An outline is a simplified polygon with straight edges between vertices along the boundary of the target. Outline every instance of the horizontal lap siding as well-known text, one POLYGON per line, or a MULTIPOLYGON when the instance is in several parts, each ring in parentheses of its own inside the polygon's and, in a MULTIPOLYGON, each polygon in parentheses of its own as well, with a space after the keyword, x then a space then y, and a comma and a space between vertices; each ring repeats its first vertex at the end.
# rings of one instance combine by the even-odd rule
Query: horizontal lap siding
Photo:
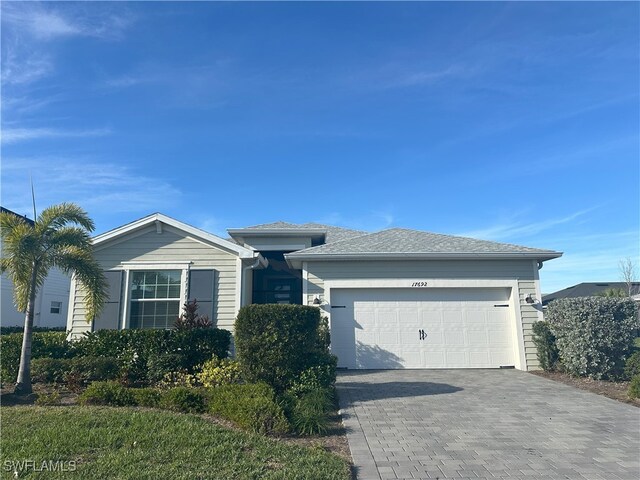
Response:
POLYGON ((535 346, 532 340, 532 324, 538 320, 538 310, 524 301, 525 297, 529 294, 536 297, 535 263, 530 260, 521 260, 477 261, 471 260, 449 261, 440 260, 436 261, 403 261, 329 262, 308 262, 307 267, 308 272, 307 291, 307 304, 311 305, 315 296, 324 292, 324 281, 348 279, 412 279, 419 280, 423 278, 440 279, 492 279, 518 280, 521 319, 522 318, 525 355, 528 369, 538 369, 538 363, 535 346))
MULTIPOLYGON (((117 268, 124 262, 149 261, 170 263, 179 262, 191 262, 190 269, 216 269, 215 302, 215 315, 216 325, 221 328, 232 329, 236 313, 236 280, 237 256, 216 247, 191 238, 171 227, 164 226, 161 234, 156 233, 155 226, 117 240, 110 244, 96 250, 95 258, 105 270, 117 268)), ((72 332, 90 331, 90 327, 84 319, 84 303, 80 295, 74 295, 72 332)))

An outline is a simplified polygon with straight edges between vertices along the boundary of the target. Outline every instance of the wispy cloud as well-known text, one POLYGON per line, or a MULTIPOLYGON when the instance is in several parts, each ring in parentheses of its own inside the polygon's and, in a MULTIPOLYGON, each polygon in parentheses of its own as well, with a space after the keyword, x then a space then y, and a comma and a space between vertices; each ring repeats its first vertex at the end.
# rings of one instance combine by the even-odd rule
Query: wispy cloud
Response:
POLYGON ((4 2, 2 8, 2 20, 4 25, 18 30, 24 34, 43 41, 74 36, 82 36, 106 39, 118 39, 131 24, 133 20, 131 15, 116 14, 113 10, 93 4, 90 8, 86 8, 82 5, 47 3, 19 2, 4 2))
POLYGON ((524 218, 522 214, 518 214, 517 218, 482 229, 464 232, 457 234, 462 236, 490 240, 509 240, 532 236, 551 229, 560 225, 573 223, 588 213, 599 207, 594 207, 575 212, 566 216, 539 221, 529 221, 524 218))
POLYGON ((89 211, 107 214, 136 212, 144 214, 173 205, 181 198, 181 191, 163 179, 124 165, 110 162, 102 162, 92 157, 38 157, 36 158, 16 158, 3 160, 3 204, 17 212, 29 211, 30 199, 29 178, 32 174, 38 205, 48 205, 68 201, 77 202, 89 211))
POLYGON ((1 134, 2 144, 11 144, 33 140, 48 138, 77 138, 103 136, 108 135, 112 133, 110 129, 105 128, 86 130, 67 130, 47 128, 3 128, 1 134))

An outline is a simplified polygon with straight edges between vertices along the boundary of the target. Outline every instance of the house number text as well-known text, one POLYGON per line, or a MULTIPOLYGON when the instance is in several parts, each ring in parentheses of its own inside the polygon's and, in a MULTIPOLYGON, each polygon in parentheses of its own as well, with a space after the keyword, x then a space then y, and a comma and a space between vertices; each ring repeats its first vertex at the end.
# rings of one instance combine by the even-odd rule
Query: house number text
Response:
POLYGON ((425 287, 427 286, 427 282, 425 281, 421 281, 417 282, 413 282, 411 285, 411 287, 425 287))

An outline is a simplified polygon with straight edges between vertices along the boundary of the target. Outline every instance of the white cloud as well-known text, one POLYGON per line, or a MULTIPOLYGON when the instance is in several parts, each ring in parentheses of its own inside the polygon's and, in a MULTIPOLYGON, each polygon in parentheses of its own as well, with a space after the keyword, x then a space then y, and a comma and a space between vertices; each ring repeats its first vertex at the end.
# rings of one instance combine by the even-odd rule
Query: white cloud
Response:
POLYGON ((69 138, 92 137, 109 135, 111 130, 106 128, 87 130, 66 130, 47 128, 4 128, 1 132, 2 144, 9 144, 45 138, 69 138))
MULTIPOLYGON (((23 36, 29 36, 40 41, 44 41, 75 36, 83 36, 107 39, 118 39, 133 21, 131 15, 120 13, 114 13, 114 9, 107 5, 92 4, 90 9, 80 4, 16 2, 4 2, 2 9, 2 21, 5 27, 10 27, 23 36)), ((123 8, 120 4, 119 12, 123 12, 123 8)))
POLYGON ((561 225, 573 222, 598 207, 591 208, 578 211, 563 217, 544 220, 537 220, 522 219, 523 214, 518 214, 519 219, 494 225, 483 229, 458 233, 457 235, 474 238, 490 240, 506 240, 531 236, 535 235, 561 225))
POLYGON ((29 176, 33 177, 38 207, 70 201, 75 202, 94 213, 139 213, 144 214, 174 205, 182 196, 181 192, 167 181, 148 173, 141 172, 135 168, 110 162, 102 162, 90 157, 40 157, 36 158, 15 158, 3 161, 3 205, 15 211, 30 211, 31 199, 30 195, 29 176))

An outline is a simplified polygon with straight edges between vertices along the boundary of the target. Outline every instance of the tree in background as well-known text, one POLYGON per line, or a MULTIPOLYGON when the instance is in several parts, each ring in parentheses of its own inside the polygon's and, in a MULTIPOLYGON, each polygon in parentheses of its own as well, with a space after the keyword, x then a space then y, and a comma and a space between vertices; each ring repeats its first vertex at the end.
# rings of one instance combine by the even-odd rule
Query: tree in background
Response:
POLYGON ((19 369, 15 389, 15 394, 30 394, 32 390, 30 368, 33 322, 36 296, 50 269, 56 267, 68 274, 73 274, 76 280, 86 293, 85 300, 87 320, 92 321, 100 312, 107 297, 107 283, 99 264, 94 260, 90 235, 94 228, 94 223, 83 209, 71 202, 45 208, 32 225, 23 218, 12 213, 0 212, 0 231, 3 247, 0 269, 2 273, 6 272, 14 283, 14 302, 18 311, 26 313, 19 369))
POLYGON ((636 267, 634 263, 630 257, 628 257, 623 260, 620 260, 619 265, 620 275, 622 280, 626 285, 626 292, 628 296, 632 296, 638 293, 640 289, 637 288, 635 284, 637 281, 637 276, 636 267))

